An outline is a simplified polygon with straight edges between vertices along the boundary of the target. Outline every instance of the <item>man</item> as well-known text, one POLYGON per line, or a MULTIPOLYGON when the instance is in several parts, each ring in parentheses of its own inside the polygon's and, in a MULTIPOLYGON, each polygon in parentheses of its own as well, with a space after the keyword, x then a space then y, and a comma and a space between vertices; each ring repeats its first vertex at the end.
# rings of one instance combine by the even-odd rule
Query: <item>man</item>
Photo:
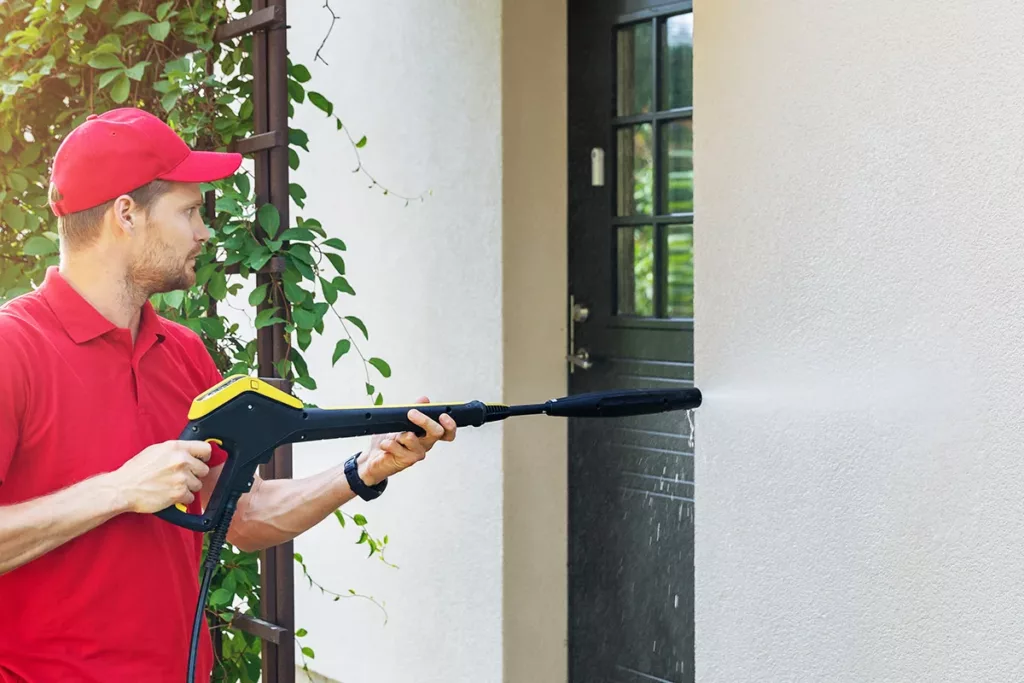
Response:
MULTIPOLYGON (((192 151, 162 120, 136 109, 119 109, 89 118, 63 141, 55 157, 51 179, 51 208, 57 216, 61 245, 60 267, 50 268, 41 287, 0 307, 0 681, 7 683, 147 681, 179 683, 185 676, 192 618, 197 598, 202 537, 151 514, 179 502, 199 514, 218 478, 226 453, 206 443, 177 441, 193 398, 223 379, 198 335, 157 315, 147 300, 155 293, 189 288, 195 284, 195 259, 210 235, 202 220, 199 184, 230 176, 241 164, 241 155, 192 151)), ((371 439, 370 448, 357 456, 355 471, 345 472, 342 465, 304 480, 258 480, 240 502, 227 540, 244 550, 263 549, 297 537, 357 495, 373 499, 387 478, 423 459, 437 441, 453 441, 457 425, 446 415, 437 423, 414 409, 409 418, 427 432, 421 439, 410 432, 371 439)), ((208 680, 212 664, 209 636, 204 628, 197 680, 208 680)))

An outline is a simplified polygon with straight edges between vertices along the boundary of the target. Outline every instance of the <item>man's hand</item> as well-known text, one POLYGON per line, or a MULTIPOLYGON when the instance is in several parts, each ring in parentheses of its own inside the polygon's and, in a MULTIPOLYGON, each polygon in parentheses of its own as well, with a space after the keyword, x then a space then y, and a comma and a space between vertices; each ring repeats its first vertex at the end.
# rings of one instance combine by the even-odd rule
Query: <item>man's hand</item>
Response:
MULTIPOLYGON (((452 442, 456 436, 457 425, 451 416, 444 414, 440 416, 440 422, 433 420, 418 410, 412 409, 408 414, 410 421, 424 429, 425 435, 419 438, 412 432, 404 432, 373 436, 369 450, 362 453, 358 459, 360 477, 367 485, 372 486, 424 459, 428 451, 439 441, 452 442)), ((429 403, 428 397, 420 397, 415 403, 429 403)))
POLYGON ((173 440, 150 446, 135 456, 113 473, 120 490, 124 492, 126 509, 138 513, 154 513, 177 503, 190 504, 202 487, 201 479, 210 472, 207 463, 211 455, 211 444, 199 441, 179 441, 173 440))

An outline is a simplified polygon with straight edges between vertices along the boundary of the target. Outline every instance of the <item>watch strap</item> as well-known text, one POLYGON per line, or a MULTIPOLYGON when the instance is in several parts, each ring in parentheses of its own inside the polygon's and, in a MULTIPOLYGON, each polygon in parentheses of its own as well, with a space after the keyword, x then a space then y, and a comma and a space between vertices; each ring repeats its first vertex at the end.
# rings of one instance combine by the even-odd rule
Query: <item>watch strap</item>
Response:
POLYGON ((344 470, 347 481, 352 491, 364 500, 369 501, 377 498, 385 491, 387 484, 387 478, 372 487, 368 485, 359 477, 357 458, 362 453, 356 453, 349 458, 345 463, 344 470))

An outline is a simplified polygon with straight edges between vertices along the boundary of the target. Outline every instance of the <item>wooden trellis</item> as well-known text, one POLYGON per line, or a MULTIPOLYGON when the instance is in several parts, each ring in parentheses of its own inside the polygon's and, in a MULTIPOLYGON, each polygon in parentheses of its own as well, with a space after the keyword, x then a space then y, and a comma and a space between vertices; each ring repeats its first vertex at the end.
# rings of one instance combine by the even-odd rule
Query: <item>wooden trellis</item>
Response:
MULTIPOLYGON (((289 225, 289 202, 287 48, 286 0, 253 0, 251 14, 218 26, 214 40, 227 41, 250 33, 252 37, 253 105, 254 135, 233 143, 231 149, 254 158, 256 207, 272 203, 279 213, 281 225, 289 225)), ((233 627, 260 638, 262 642, 262 680, 268 683, 295 683, 294 627, 294 554, 292 541, 261 552, 261 618, 237 615, 233 627)), ((257 330, 258 375, 286 391, 292 391, 288 381, 278 376, 276 363, 285 358, 287 349, 284 325, 280 323, 257 330)), ((275 286, 285 268, 284 258, 274 257, 256 275, 256 286, 268 284, 268 299, 257 307, 257 313, 267 308, 277 309, 276 316, 285 320, 289 318, 285 310, 288 305, 281 286, 275 286)), ((260 476, 265 479, 292 478, 292 447, 285 445, 277 449, 271 461, 261 467, 260 476)), ((205 196, 209 215, 213 215, 214 199, 212 191, 205 196)), ((219 651, 219 638, 215 638, 214 647, 219 651)))

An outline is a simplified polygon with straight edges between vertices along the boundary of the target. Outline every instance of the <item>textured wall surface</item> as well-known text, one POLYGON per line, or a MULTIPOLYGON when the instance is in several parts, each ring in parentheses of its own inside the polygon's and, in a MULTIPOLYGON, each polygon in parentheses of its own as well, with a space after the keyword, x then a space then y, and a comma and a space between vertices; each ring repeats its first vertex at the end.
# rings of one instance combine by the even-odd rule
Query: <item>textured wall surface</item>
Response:
MULTIPOLYGON (((504 0, 502 17, 503 137, 503 277, 505 402, 534 403, 566 393, 567 240, 566 119, 566 0, 504 0)), ((504 683, 557 683, 565 679, 567 664, 567 421, 538 416, 504 422, 504 485, 504 683)))
POLYGON ((1022 440, 1024 315, 1024 128, 1019 121, 1024 95, 1024 15, 1012 0, 971 3, 891 2, 834 3, 725 0, 698 4, 695 20, 695 80, 697 381, 707 394, 697 422, 697 673, 701 683, 764 681, 1009 681, 1024 677, 1024 514, 1022 440))
MULTIPOLYGON (((366 350, 391 362, 394 377, 380 384, 389 402, 410 401, 424 394, 437 401, 494 400, 502 393, 502 240, 500 0, 435 3, 407 0, 371 3, 331 3, 339 17, 323 54, 329 66, 312 60, 331 20, 322 2, 289 4, 291 55, 309 66, 315 79, 306 85, 327 95, 356 140, 364 133, 370 142, 361 152, 366 167, 391 190, 409 196, 432 190, 426 201, 404 208, 401 200, 367 189, 368 180, 350 172, 356 162, 345 136, 312 105, 298 106, 294 125, 307 131, 315 143, 296 175, 311 194, 306 208, 295 213, 317 216, 328 231, 346 240, 349 277, 358 294, 342 312, 362 316, 371 331, 366 350)), ((344 683, 500 681, 502 662, 502 425, 463 430, 455 444, 439 444, 425 461, 393 480, 385 496, 371 503, 354 502, 345 509, 366 514, 374 535, 389 534, 388 560, 400 568, 390 569, 354 544, 359 533, 330 519, 296 543, 317 581, 342 594, 351 588, 385 602, 389 620, 368 600, 333 601, 296 579, 297 619, 317 653, 314 668, 344 683)), ((364 403, 362 364, 350 360, 331 369, 332 335, 343 333, 334 323, 327 338, 306 355, 321 387, 314 399, 327 406, 364 403)), ((361 438, 296 448, 295 476, 321 471, 366 444, 361 438)))

